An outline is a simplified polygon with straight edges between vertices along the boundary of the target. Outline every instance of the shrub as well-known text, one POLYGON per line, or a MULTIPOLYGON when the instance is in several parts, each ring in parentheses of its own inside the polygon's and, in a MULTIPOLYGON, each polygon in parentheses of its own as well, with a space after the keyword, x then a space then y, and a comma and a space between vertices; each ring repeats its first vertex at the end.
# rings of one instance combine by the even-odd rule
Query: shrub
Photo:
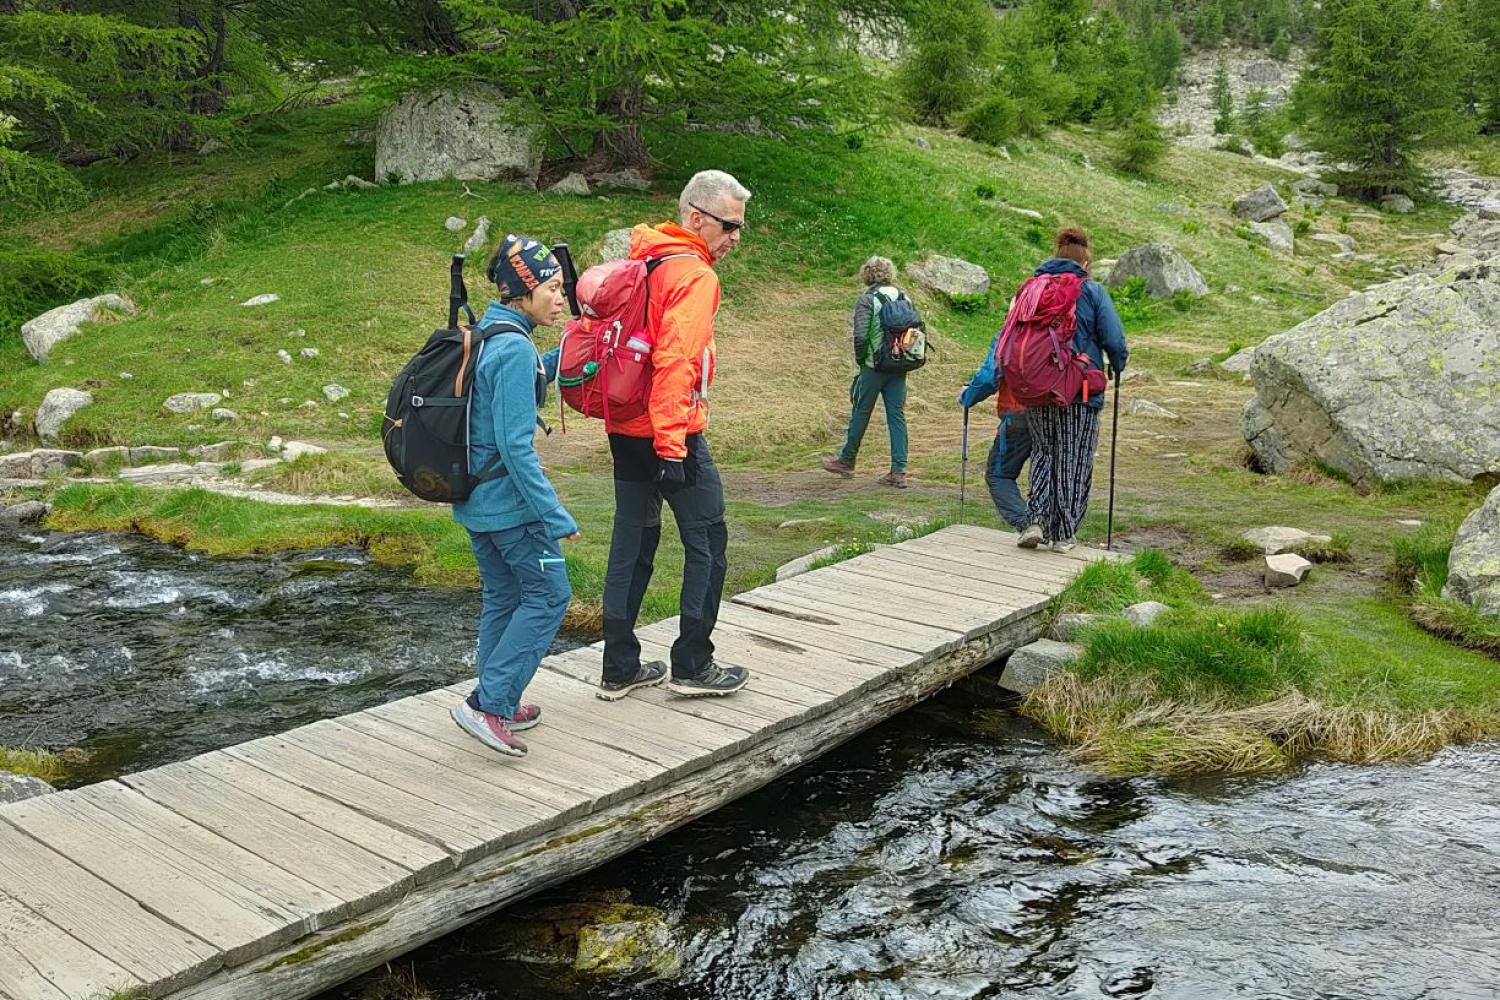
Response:
POLYGON ((86 295, 99 294, 111 278, 111 271, 100 263, 76 254, 59 252, 35 246, 0 245, 0 337, 13 333, 24 323, 44 311, 86 295))
POLYGON ((1135 174, 1147 173, 1161 160, 1168 150, 1169 142, 1164 130, 1145 110, 1135 115, 1125 130, 1117 146, 1115 164, 1123 172, 1135 174))
POLYGON ((981 183, 975 186, 974 192, 977 198, 981 200, 991 200, 995 198, 997 193, 995 188, 991 185, 986 183, 981 183))
POLYGON ((961 134, 973 140, 995 146, 1000 145, 1017 135, 1020 119, 1020 113, 1016 102, 1006 94, 994 92, 964 113, 960 130, 961 134))
POLYGON ((1050 237, 1046 229, 1034 222, 1027 226, 1024 235, 1026 242, 1039 248, 1045 248, 1049 245, 1050 237))
POLYGON ((988 307, 988 295, 980 293, 957 293, 949 296, 949 304, 955 311, 963 313, 978 313, 988 307))
POLYGON ((1304 237, 1311 232, 1312 226, 1312 221, 1307 218, 1298 219, 1293 228, 1294 235, 1298 237, 1304 237))

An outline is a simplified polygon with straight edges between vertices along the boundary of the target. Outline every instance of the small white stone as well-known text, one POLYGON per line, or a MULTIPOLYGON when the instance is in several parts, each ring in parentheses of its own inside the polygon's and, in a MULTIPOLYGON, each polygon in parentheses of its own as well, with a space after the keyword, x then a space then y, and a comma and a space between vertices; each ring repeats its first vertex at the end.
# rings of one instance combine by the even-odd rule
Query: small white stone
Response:
POLYGON ((124 380, 130 380, 134 378, 133 373, 126 371, 128 372, 120 372, 119 377, 124 380))
POLYGON ((327 449, 309 443, 297 441, 288 441, 282 450, 283 458, 288 461, 293 461, 305 455, 314 455, 326 453, 327 449))
POLYGON ((1413 519, 1399 519, 1396 523, 1403 526, 1410 527, 1420 527, 1425 523, 1421 520, 1413 519))
POLYGON ((1282 554, 1267 556, 1265 560, 1265 586, 1279 588, 1294 587, 1301 583, 1311 568, 1313 563, 1291 552, 1282 554))
POLYGON ((267 445, 268 450, 275 452, 280 452, 283 448, 283 439, 278 436, 272 436, 267 445))
POLYGON ((1140 416, 1167 419, 1178 419, 1178 415, 1172 411, 1153 402, 1143 399, 1136 399, 1132 405, 1129 412, 1130 416, 1140 416))
POLYGON ((463 218, 454 216, 450 216, 445 221, 444 225, 447 230, 451 232, 456 232, 464 229, 467 225, 467 220, 463 218))
POLYGON ((242 306, 249 307, 254 307, 273 303, 279 301, 281 297, 277 294, 269 293, 255 296, 241 303, 242 306))
POLYGON ((221 421, 233 421, 238 420, 238 414, 233 410, 228 408, 220 407, 212 410, 211 415, 213 419, 221 421))
POLYGON ((319 357, 320 353, 319 349, 313 348, 303 348, 300 352, 301 357, 305 359, 314 359, 319 357))
POLYGON ((289 330, 285 335, 289 337, 303 338, 307 335, 305 329, 298 328, 298 329, 289 330))
POLYGON ((1125 619, 1138 627, 1144 628, 1153 625, 1160 615, 1169 610, 1168 606, 1163 603, 1155 601, 1149 601, 1136 604, 1126 608, 1122 614, 1125 619))
POLYGON ((326 399, 331 402, 336 402, 342 400, 350 395, 350 391, 346 388, 336 383, 332 383, 322 387, 322 392, 326 399))
POLYGON ((290 364, 292 361, 291 355, 286 350, 282 349, 276 352, 279 359, 285 364, 290 364))
POLYGON ((303 402, 298 409, 306 409, 317 408, 319 404, 315 400, 308 399, 303 402))
POLYGON ((246 379, 242 381, 242 386, 246 388, 254 388, 257 383, 255 379, 246 379))

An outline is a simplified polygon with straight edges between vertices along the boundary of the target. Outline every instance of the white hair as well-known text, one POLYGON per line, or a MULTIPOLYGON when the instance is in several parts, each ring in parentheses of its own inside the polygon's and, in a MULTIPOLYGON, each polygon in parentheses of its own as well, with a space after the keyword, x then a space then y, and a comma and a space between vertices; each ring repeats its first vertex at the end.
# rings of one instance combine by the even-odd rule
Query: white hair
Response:
POLYGON ((683 189, 679 201, 679 219, 685 223, 696 205, 703 209, 717 206, 719 199, 726 198, 743 202, 748 201, 752 196, 751 192, 727 172, 716 170, 705 170, 694 175, 683 189))

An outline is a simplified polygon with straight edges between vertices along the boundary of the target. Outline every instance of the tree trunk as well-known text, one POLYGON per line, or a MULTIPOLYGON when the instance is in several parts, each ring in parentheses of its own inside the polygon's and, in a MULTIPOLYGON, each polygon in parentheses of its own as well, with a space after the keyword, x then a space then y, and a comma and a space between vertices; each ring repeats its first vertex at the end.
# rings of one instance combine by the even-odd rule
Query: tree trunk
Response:
POLYGON ((648 165, 652 161, 641 130, 641 120, 644 104, 643 88, 639 82, 632 81, 625 84, 613 94, 599 102, 598 109, 599 113, 613 120, 615 125, 596 134, 595 143, 596 156, 603 154, 612 164, 639 167, 648 165))
POLYGON ((0 15, 9 14, 19 14, 21 0, 0 0, 0 15))
POLYGON ((431 48, 448 55, 469 51, 472 47, 455 26, 451 17, 439 0, 420 0, 419 13, 423 36, 426 42, 431 48))
POLYGON ((189 109, 196 114, 204 115, 221 113, 226 105, 222 75, 224 69, 227 38, 227 23, 223 9, 216 9, 212 19, 211 34, 205 32, 206 58, 195 75, 199 82, 194 86, 189 109))

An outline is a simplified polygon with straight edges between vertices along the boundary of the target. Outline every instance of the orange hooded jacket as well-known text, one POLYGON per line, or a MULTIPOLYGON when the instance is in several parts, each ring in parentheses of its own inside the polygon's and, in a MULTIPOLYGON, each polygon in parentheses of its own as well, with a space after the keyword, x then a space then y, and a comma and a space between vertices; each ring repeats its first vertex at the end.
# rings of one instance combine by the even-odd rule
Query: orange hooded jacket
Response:
POLYGON ((720 302, 720 286, 707 245, 698 235, 670 221, 654 227, 639 225, 632 230, 629 257, 637 261, 680 254, 657 265, 649 280, 648 330, 654 334, 653 373, 647 412, 631 420, 607 422, 606 432, 653 440, 655 453, 666 460, 686 458, 686 436, 703 431, 708 421, 708 389, 714 377, 714 319, 720 302))

